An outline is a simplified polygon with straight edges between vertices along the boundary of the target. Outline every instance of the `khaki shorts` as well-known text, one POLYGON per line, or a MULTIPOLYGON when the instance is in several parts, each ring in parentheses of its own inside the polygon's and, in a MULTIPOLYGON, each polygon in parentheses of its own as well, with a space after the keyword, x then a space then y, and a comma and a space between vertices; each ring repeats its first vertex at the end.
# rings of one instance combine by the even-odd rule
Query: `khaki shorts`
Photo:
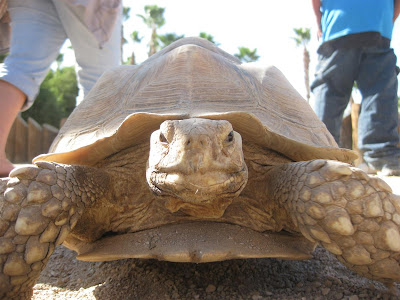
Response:
POLYGON ((96 39, 83 22, 84 7, 80 6, 72 6, 61 0, 9 0, 9 9, 12 31, 10 53, 0 68, 0 79, 9 82, 24 92, 28 99, 21 110, 26 110, 31 106, 39 91, 40 85, 49 71, 51 64, 55 61, 64 42, 69 39, 74 50, 77 64, 76 68, 80 87, 86 95, 104 71, 120 64, 121 60, 121 15, 118 19, 110 39, 101 47, 96 39))

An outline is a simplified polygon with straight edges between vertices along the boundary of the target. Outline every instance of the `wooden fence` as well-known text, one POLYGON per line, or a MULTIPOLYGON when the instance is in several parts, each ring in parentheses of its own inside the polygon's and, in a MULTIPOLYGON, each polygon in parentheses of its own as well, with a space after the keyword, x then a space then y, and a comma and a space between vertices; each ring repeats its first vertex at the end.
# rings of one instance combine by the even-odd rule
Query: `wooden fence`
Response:
POLYGON ((51 144, 58 132, 58 129, 48 124, 39 125, 36 121, 31 118, 29 118, 27 122, 20 116, 18 116, 15 121, 11 129, 6 146, 6 152, 8 159, 14 163, 30 163, 34 157, 40 154, 47 153, 51 144))

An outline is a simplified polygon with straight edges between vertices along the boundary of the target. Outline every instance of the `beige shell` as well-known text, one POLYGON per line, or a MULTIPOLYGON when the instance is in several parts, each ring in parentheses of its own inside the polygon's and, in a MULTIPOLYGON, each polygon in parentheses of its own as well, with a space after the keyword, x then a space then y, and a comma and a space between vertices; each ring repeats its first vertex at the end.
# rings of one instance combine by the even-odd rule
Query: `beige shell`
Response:
POLYGON ((113 153, 132 145, 147 141, 152 131, 156 130, 164 120, 197 117, 229 120, 232 124, 234 129, 242 135, 244 142, 250 141, 279 152, 296 161, 323 158, 350 162, 356 158, 354 152, 339 148, 325 126, 317 117, 307 103, 290 84, 280 71, 272 66, 265 67, 255 63, 242 63, 236 58, 224 52, 206 40, 198 38, 186 38, 173 43, 138 66, 121 66, 107 72, 103 75, 83 102, 76 108, 67 121, 50 149, 51 153, 36 158, 35 160, 45 160, 63 163, 92 165, 113 153))

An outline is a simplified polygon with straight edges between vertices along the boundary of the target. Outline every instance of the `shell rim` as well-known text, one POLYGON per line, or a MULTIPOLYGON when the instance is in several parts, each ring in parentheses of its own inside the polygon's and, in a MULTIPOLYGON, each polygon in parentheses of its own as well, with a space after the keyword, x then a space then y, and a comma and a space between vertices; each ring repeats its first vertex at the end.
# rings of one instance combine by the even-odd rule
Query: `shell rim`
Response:
POLYGON ((353 150, 326 146, 316 146, 299 142, 274 132, 264 125, 261 122, 254 114, 247 112, 234 112, 214 113, 203 113, 190 115, 186 114, 161 114, 142 112, 134 113, 126 117, 119 127, 112 133, 109 136, 101 138, 85 146, 69 151, 57 153, 50 153, 39 155, 33 159, 33 163, 40 161, 44 161, 60 163, 64 164, 93 165, 112 154, 131 146, 145 142, 147 136, 148 142, 151 133, 158 128, 161 123, 166 120, 176 120, 194 118, 202 118, 216 120, 226 120, 231 123, 235 131, 239 132, 245 140, 248 140, 265 148, 274 150, 286 156, 294 161, 301 161, 317 159, 330 159, 350 163, 355 160, 358 156, 353 150))

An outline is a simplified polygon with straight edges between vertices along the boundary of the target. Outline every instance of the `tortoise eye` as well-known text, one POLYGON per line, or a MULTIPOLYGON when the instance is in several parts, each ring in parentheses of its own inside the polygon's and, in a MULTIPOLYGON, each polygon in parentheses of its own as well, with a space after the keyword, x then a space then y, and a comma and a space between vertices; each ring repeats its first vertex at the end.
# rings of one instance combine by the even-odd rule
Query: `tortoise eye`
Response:
POLYGON ((168 144, 168 142, 166 138, 162 132, 160 132, 159 139, 161 143, 168 144))
POLYGON ((227 141, 230 142, 232 142, 234 138, 234 134, 232 130, 228 135, 227 137, 227 141))

